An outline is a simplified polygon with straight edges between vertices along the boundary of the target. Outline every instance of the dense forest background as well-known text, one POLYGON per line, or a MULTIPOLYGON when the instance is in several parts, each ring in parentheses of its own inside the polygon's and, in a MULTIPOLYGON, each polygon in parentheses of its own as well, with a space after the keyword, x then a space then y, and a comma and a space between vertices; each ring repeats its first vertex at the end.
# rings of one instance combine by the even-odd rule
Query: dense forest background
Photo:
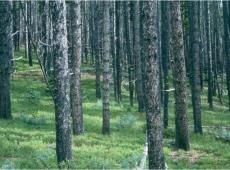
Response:
POLYGON ((46 168, 99 169, 123 168, 128 169, 138 168, 161 169, 184 169, 207 168, 230 169, 230 125, 230 2, 226 1, 84 1, 77 0, 71 1, 59 0, 55 1, 0 1, 0 169, 46 168))

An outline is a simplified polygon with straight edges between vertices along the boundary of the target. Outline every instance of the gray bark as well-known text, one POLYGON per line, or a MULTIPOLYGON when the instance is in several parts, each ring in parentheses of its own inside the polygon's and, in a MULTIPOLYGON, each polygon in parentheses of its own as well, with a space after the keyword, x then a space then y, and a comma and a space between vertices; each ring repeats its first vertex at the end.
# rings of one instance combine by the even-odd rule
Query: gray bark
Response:
POLYGON ((69 96, 70 92, 69 80, 68 61, 68 50, 67 39, 66 16, 66 6, 64 0, 58 1, 52 1, 52 11, 53 33, 53 45, 54 67, 54 75, 55 79, 54 84, 54 98, 55 108, 56 130, 56 149, 57 159, 58 163, 68 160, 72 159, 71 140, 71 133, 70 104, 70 100, 69 96))
POLYGON ((95 30, 94 34, 95 38, 94 37, 95 49, 95 61, 96 77, 96 97, 97 99, 101 99, 101 91, 100 74, 101 76, 100 69, 100 43, 99 38, 100 40, 99 34, 100 36, 99 31, 99 27, 100 19, 99 14, 100 16, 100 10, 99 12, 100 8, 99 3, 95 1, 94 3, 93 1, 94 9, 94 32, 95 30))
POLYGON ((162 139, 163 141, 162 130, 162 125, 160 117, 160 84, 159 77, 160 79, 159 66, 159 56, 157 53, 158 46, 157 27, 157 1, 144 1, 143 4, 144 18, 143 22, 144 28, 144 34, 143 38, 144 46, 145 51, 144 52, 146 70, 144 79, 145 87, 145 99, 146 117, 147 123, 148 145, 149 169, 165 169, 165 161, 164 157, 162 139))
POLYGON ((41 49, 42 61, 45 73, 48 75, 50 68, 50 61, 49 57, 50 57, 48 54, 48 50, 49 50, 47 45, 45 45, 46 44, 49 44, 48 37, 49 39, 48 30, 48 2, 47 0, 45 1, 39 1, 39 12, 41 17, 40 18, 40 40, 44 45, 42 45, 41 44, 41 49))
POLYGON ((83 112, 82 108, 81 87, 81 82, 80 84, 81 76, 81 69, 80 71, 81 63, 81 47, 82 49, 81 42, 81 24, 80 5, 80 1, 78 0, 74 0, 76 1, 71 1, 71 13, 70 11, 71 19, 71 33, 70 31, 71 37, 71 43, 72 45, 70 57, 71 63, 71 75, 72 73, 70 80, 70 93, 71 109, 71 113, 73 121, 73 133, 78 135, 82 134, 84 130, 83 127, 83 112))
POLYGON ((169 58, 170 40, 170 30, 169 32, 170 25, 170 21, 169 16, 170 18, 170 13, 169 2, 163 1, 161 3, 161 8, 162 14, 161 12, 162 19, 161 30, 162 30, 161 34, 162 40, 162 46, 161 44, 162 52, 162 60, 163 78, 164 83, 163 88, 163 104, 164 116, 163 120, 164 124, 164 128, 167 128, 168 126, 168 109, 169 91, 168 93, 169 85, 168 76, 169 62, 169 58))
POLYGON ((109 103, 109 93, 110 75, 110 24, 110 18, 109 9, 110 5, 108 1, 104 1, 103 4, 104 10, 104 14, 103 19, 104 17, 103 28, 104 37, 103 42, 103 120, 102 133, 105 134, 109 134, 110 132, 110 121, 109 114, 110 116, 109 103))
POLYGON ((11 36, 12 32, 12 21, 11 10, 12 6, 11 5, 11 1, 0 1, 0 52, 0 118, 7 119, 8 119, 12 117, 11 113, 11 109, 10 88, 10 78, 11 64, 11 60, 13 57, 13 41, 11 36))
POLYGON ((124 24, 124 35, 126 51, 128 62, 128 71, 129 87, 129 93, 130 105, 133 106, 133 102, 134 86, 134 69, 133 58, 131 49, 130 36, 129 20, 128 11, 128 2, 123 2, 124 24))
POLYGON ((213 95, 212 78, 213 80, 212 71, 212 57, 211 40, 211 32, 210 28, 211 30, 210 21, 210 15, 209 2, 205 1, 204 4, 205 2, 205 14, 206 20, 205 24, 206 32, 206 37, 207 41, 206 43, 207 47, 207 51, 208 67, 208 99, 209 107, 212 108, 213 108, 213 101, 212 97, 213 95))
POLYGON ((226 67, 227 86, 228 94, 228 100, 229 104, 228 102, 229 109, 230 111, 230 55, 229 57, 230 53, 230 36, 229 38, 230 32, 230 25, 228 25, 228 19, 230 16, 229 16, 227 2, 223 2, 223 9, 224 25, 224 44, 225 50, 223 51, 225 51, 226 67))
POLYGON ((135 61, 135 75, 136 79, 135 83, 137 96, 138 104, 138 110, 141 112, 145 111, 144 110, 144 97, 142 85, 142 67, 140 51, 141 46, 140 45, 140 22, 139 3, 137 0, 136 2, 132 2, 134 7, 133 11, 130 12, 134 12, 134 22, 133 27, 134 25, 133 38, 133 44, 134 48, 133 49, 133 53, 135 61))
POLYGON ((189 150, 189 139, 188 130, 187 109, 187 104, 186 99, 187 101, 186 86, 186 77, 185 60, 184 49, 183 34, 182 23, 180 6, 180 2, 178 1, 173 1, 175 2, 171 2, 171 11, 170 9, 171 15, 172 37, 172 45, 173 65, 172 63, 173 71, 173 81, 175 89, 175 95, 174 93, 175 98, 176 110, 176 147, 179 148, 186 150, 189 150))
POLYGON ((190 6, 189 10, 191 10, 190 15, 191 13, 190 26, 190 49, 192 65, 192 89, 192 99, 193 111, 194 125, 194 129, 195 133, 202 133, 201 113, 201 101, 200 94, 201 96, 200 76, 200 65, 199 46, 199 29, 198 20, 199 14, 198 16, 199 7, 198 2, 190 2, 190 6))
POLYGON ((121 77, 122 72, 121 63, 121 51, 122 53, 121 47, 122 49, 121 45, 120 24, 121 26, 120 20, 121 18, 120 7, 121 9, 120 4, 122 2, 116 1, 115 4, 115 28, 116 40, 115 38, 116 44, 116 95, 116 99, 120 104, 121 100, 121 81, 122 75, 121 77))
POLYGON ((32 14, 31 9, 32 11, 31 2, 32 1, 28 1, 27 4, 27 21, 26 25, 27 23, 28 38, 28 54, 29 66, 33 66, 32 55, 32 16, 31 16, 32 14))

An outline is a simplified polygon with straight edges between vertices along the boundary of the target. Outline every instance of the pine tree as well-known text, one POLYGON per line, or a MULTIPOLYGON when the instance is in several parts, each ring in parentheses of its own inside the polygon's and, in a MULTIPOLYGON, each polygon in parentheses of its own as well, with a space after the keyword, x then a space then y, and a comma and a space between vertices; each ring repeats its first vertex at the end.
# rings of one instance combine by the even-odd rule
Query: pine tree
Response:
POLYGON ((168 126, 168 109, 169 91, 168 93, 169 85, 168 77, 169 63, 169 57, 170 39, 170 29, 169 31, 170 25, 170 13, 169 2, 163 1, 161 1, 161 8, 162 14, 161 12, 162 18, 162 22, 161 27, 162 33, 161 31, 162 43, 161 47, 162 49, 162 59, 163 77, 164 82, 163 93, 163 100, 164 118, 163 120, 164 124, 164 128, 167 128, 168 126))
POLYGON ((157 52, 157 43, 158 39, 157 34, 157 26, 156 22, 157 12, 157 1, 145 1, 143 3, 144 21, 143 19, 144 31, 144 35, 143 39, 145 52, 144 53, 146 70, 144 78, 145 88, 145 100, 146 118, 147 124, 148 146, 149 169, 165 169, 165 162, 164 157, 162 139, 163 141, 162 130, 162 126, 160 116, 160 85, 159 76, 160 78, 159 71, 159 56, 157 52))
POLYGON ((189 10, 191 10, 190 15, 191 13, 190 20, 190 34, 191 32, 190 39, 190 49, 192 65, 192 89, 191 87, 192 97, 193 112, 194 122, 194 129, 195 133, 202 133, 201 114, 201 101, 200 94, 201 96, 200 76, 200 70, 199 41, 199 36, 198 17, 199 6, 198 2, 188 2, 190 3, 190 7, 189 10))
POLYGON ((108 1, 104 1, 103 3, 104 15, 103 20, 104 18, 103 27, 104 36, 103 47, 103 120, 102 133, 105 134, 109 134, 110 132, 110 119, 109 114, 110 116, 109 103, 109 97, 110 71, 110 24, 110 20, 109 9, 110 5, 108 1))
POLYGON ((71 133, 70 104, 70 100, 69 96, 70 92, 69 73, 68 68, 68 50, 67 39, 66 16, 66 6, 64 0, 58 1, 53 1, 51 5, 52 5, 52 14, 53 36, 53 42, 54 70, 54 100, 55 108, 56 130, 56 147, 57 161, 60 166, 61 162, 72 159, 71 138, 71 133))
POLYGON ((71 41, 72 45, 70 57, 71 69, 72 73, 70 79, 70 97, 71 113, 73 121, 73 133, 78 135, 82 134, 84 130, 83 125, 83 112, 82 108, 81 87, 81 82, 80 84, 81 76, 81 69, 80 71, 81 63, 81 46, 82 48, 81 41, 81 28, 80 1, 78 0, 74 0, 76 1, 71 1, 70 12, 71 18, 71 41))
POLYGON ((173 74, 173 83, 175 88, 175 92, 174 97, 175 95, 176 115, 176 147, 179 148, 186 150, 189 150, 189 139, 188 130, 187 109, 186 78, 185 60, 184 49, 183 34, 182 23, 180 7, 180 2, 178 1, 174 1, 170 3, 171 8, 170 13, 171 11, 171 15, 172 37, 172 47, 173 65, 172 63, 173 70, 172 68, 173 74))
POLYGON ((0 1, 0 52, 0 118, 6 119, 10 119, 12 117, 11 112, 11 108, 10 87, 10 80, 11 64, 11 60, 13 57, 13 42, 11 34, 12 34, 12 20, 11 11, 12 6, 11 1, 0 1))

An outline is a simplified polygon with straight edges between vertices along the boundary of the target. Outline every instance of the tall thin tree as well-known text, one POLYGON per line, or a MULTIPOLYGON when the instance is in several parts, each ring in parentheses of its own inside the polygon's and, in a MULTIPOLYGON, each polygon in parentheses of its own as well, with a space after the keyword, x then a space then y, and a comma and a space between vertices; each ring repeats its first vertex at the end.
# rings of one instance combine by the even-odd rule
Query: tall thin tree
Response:
POLYGON ((73 121, 73 133, 78 135, 82 134, 84 130, 83 125, 83 111, 82 107, 81 88, 81 82, 80 84, 81 76, 81 69, 80 71, 81 63, 81 47, 82 49, 81 40, 81 25, 80 4, 80 0, 73 0, 75 1, 71 1, 70 7, 71 23, 71 41, 72 45, 70 57, 71 62, 69 62, 71 66, 71 70, 72 72, 70 80, 70 97, 71 113, 73 121))
POLYGON ((190 17, 190 49, 192 65, 192 89, 192 99, 193 111, 194 125, 194 129, 195 133, 202 133, 201 113, 201 99, 200 97, 201 93, 200 78, 200 58, 199 53, 200 55, 199 48, 199 27, 198 23, 199 13, 199 2, 192 1, 194 2, 189 2, 190 4, 190 8, 189 8, 191 16, 190 17))
POLYGON ((101 89, 100 74, 101 76, 100 67, 100 44, 99 40, 100 40, 99 34, 100 36, 99 31, 100 11, 99 12, 100 8, 99 4, 101 3, 95 1, 93 5, 94 5, 94 24, 95 34, 94 32, 95 39, 94 37, 95 43, 94 41, 95 45, 95 62, 96 78, 96 97, 97 99, 101 99, 101 89))
POLYGON ((134 66, 132 53, 131 46, 130 40, 131 42, 130 36, 130 32, 128 11, 128 2, 123 1, 124 19, 124 35, 125 41, 126 51, 128 62, 128 71, 129 89, 129 93, 130 105, 133 106, 134 84, 134 66))
POLYGON ((133 12, 134 17, 134 21, 133 28, 134 26, 133 37, 133 47, 134 45, 133 51, 133 55, 135 62, 135 75, 136 79, 135 84, 137 96, 138 104, 138 110, 141 112, 145 111, 144 110, 144 97, 142 85, 142 67, 140 51, 141 46, 140 43, 140 13, 139 1, 134 1, 130 3, 133 3, 133 11, 131 11, 131 13, 133 12))
POLYGON ((121 65, 121 42, 120 27, 121 23, 120 22, 121 6, 119 1, 116 1, 115 4, 115 31, 116 37, 115 41, 116 41, 116 73, 116 99, 120 104, 121 100, 121 76, 122 72, 121 65))
POLYGON ((110 24, 110 18, 109 9, 110 5, 109 1, 104 1, 103 3, 104 11, 103 20, 104 18, 103 27, 103 31, 104 35, 103 42, 103 120, 102 133, 105 134, 109 134, 110 132, 110 117, 109 102, 109 97, 110 71, 110 24))
POLYGON ((169 57, 170 39, 170 29, 169 31, 170 25, 170 19, 169 21, 170 13, 169 2, 165 1, 161 1, 161 13, 162 19, 161 28, 162 46, 161 44, 162 57, 162 61, 163 77, 163 81, 164 85, 163 90, 163 104, 164 116, 163 120, 164 124, 164 128, 167 128, 168 126, 168 109, 169 91, 168 93, 169 85, 168 75, 169 65, 169 57))
POLYGON ((11 64, 11 60, 13 57, 13 49, 12 30, 12 18, 11 11, 12 6, 11 1, 0 1, 0 52, 0 118, 8 119, 12 117, 11 112, 11 108, 10 87, 10 80, 11 64))
POLYGON ((175 93, 174 94, 175 98, 176 112, 176 147, 181 149, 188 150, 189 148, 188 122, 187 117, 187 108, 186 79, 185 59, 184 50, 183 34, 182 23, 180 5, 180 1, 172 1, 174 2, 170 2, 170 7, 172 32, 172 45, 173 65, 172 63, 173 71, 173 81, 175 89, 175 93))
POLYGON ((143 40, 145 49, 144 53, 146 69, 144 80, 145 86, 145 100, 146 116, 147 124, 148 146, 149 169, 165 169, 165 163, 163 151, 163 147, 162 140, 163 140, 162 133, 162 125, 160 117, 160 85, 159 76, 160 78, 159 71, 159 56, 157 53, 158 46, 157 45, 158 41, 157 32, 157 25, 156 21, 157 15, 157 1, 145 1, 143 3, 144 21, 143 19, 144 27, 144 35, 143 40))
POLYGON ((54 98, 55 108, 56 130, 56 144, 57 162, 60 163, 64 161, 72 159, 71 139, 71 135, 70 102, 69 94, 70 94, 69 72, 68 69, 68 51, 67 38, 66 15, 66 5, 64 0, 60 0, 58 1, 53 1, 51 5, 52 5, 52 13, 53 35, 53 45, 54 67, 54 75, 55 79, 54 84, 54 98))
POLYGON ((205 8, 205 15, 206 19, 205 26, 206 33, 206 37, 207 43, 206 41, 207 47, 207 52, 208 68, 208 98, 209 108, 213 108, 213 97, 212 99, 213 93, 213 89, 212 84, 213 80, 212 71, 212 57, 211 40, 211 32, 210 28, 211 30, 210 21, 210 15, 209 2, 207 1, 204 2, 205 8))
POLYGON ((230 55, 229 57, 230 53, 230 25, 228 25, 229 20, 227 19, 230 17, 230 13, 229 15, 228 10, 229 12, 228 8, 227 3, 226 1, 223 1, 223 11, 224 27, 224 43, 226 63, 226 68, 227 84, 228 96, 229 104, 228 102, 229 109, 230 111, 230 55))

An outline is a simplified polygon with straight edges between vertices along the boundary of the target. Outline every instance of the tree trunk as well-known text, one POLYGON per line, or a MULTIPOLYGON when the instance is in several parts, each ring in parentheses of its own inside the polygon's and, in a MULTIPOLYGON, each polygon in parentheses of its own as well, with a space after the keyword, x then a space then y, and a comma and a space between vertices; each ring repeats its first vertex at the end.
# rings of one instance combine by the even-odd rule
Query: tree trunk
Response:
POLYGON ((210 22, 210 17, 209 2, 205 1, 204 4, 205 2, 205 9, 206 25, 206 29, 207 45, 207 51, 208 67, 208 98, 209 108, 213 108, 213 100, 212 98, 213 94, 212 81, 213 83, 212 72, 212 54, 211 43, 210 22))
POLYGON ((11 34, 12 34, 12 21, 11 10, 12 6, 11 1, 0 1, 0 50, 0 100, 0 118, 6 119, 10 119, 12 117, 11 113, 11 109, 10 88, 10 78, 11 64, 11 60, 13 57, 13 42, 11 34))
POLYGON ((161 3, 161 8, 162 14, 161 12, 162 18, 162 22, 161 27, 162 33, 161 31, 162 43, 162 47, 161 45, 162 51, 162 59, 163 77, 164 81, 163 96, 163 102, 164 118, 163 120, 164 124, 164 128, 167 128, 168 126, 168 109, 169 91, 168 93, 169 85, 168 78, 169 60, 169 56, 170 40, 169 33, 170 23, 169 16, 170 18, 170 13, 169 2, 163 1, 161 3))
POLYGON ((84 40, 83 46, 84 52, 85 62, 88 63, 88 37, 87 22, 87 13, 86 9, 87 5, 87 1, 82 1, 82 7, 83 19, 83 23, 82 21, 84 36, 82 37, 84 37, 83 41, 84 40))
POLYGON ((121 45, 120 30, 120 3, 122 2, 116 1, 115 4, 115 13, 116 17, 115 15, 116 21, 115 19, 116 29, 115 27, 116 35, 116 78, 117 94, 117 99, 116 99, 119 104, 121 101, 121 69, 122 71, 121 66, 121 50, 120 43, 121 45))
POLYGON ((69 96, 70 92, 69 78, 68 65, 68 50, 67 39, 66 16, 66 6, 64 0, 58 1, 52 1, 52 11, 53 33, 53 45, 54 67, 54 98, 55 107, 56 129, 56 149, 57 159, 59 166, 61 162, 72 159, 71 139, 70 106, 70 100, 69 96))
POLYGON ((48 17, 48 2, 46 1, 39 1, 39 12, 41 16, 40 21, 41 26, 40 27, 41 36, 40 40, 41 40, 43 44, 41 44, 42 62, 44 69, 45 73, 48 75, 49 70, 48 65, 49 60, 48 57, 49 57, 48 52, 48 46, 46 45, 45 44, 49 44, 48 39, 48 27, 47 23, 48 17))
POLYGON ((109 134, 110 132, 110 121, 109 114, 110 116, 109 103, 109 93, 110 75, 110 24, 110 18, 109 9, 110 5, 108 1, 104 1, 103 3, 104 11, 103 20, 104 18, 103 27, 104 38, 103 47, 103 88, 103 122, 102 133, 105 134, 109 134))
POLYGON ((100 71, 100 46, 99 37, 100 39, 99 34, 100 36, 99 29, 99 23, 101 22, 97 21, 101 19, 99 19, 99 15, 100 9, 99 4, 98 2, 94 2, 94 12, 95 10, 94 19, 95 34, 94 37, 95 35, 94 41, 95 39, 95 61, 96 77, 96 97, 97 99, 101 99, 101 91, 100 74, 101 74, 100 71))
POLYGON ((226 1, 223 1, 223 11, 224 27, 224 44, 225 50, 223 51, 225 51, 226 67, 227 86, 228 94, 228 105, 230 111, 230 36, 229 38, 230 26, 228 24, 228 19, 230 14, 228 14, 228 10, 227 3, 226 1))
POLYGON ((176 147, 179 148, 186 150, 189 150, 189 145, 188 124, 187 116, 186 89, 186 73, 185 64, 184 47, 183 36, 182 23, 180 7, 180 2, 178 1, 174 1, 170 3, 171 7, 171 11, 172 41, 172 47, 173 63, 172 68, 173 66, 173 81, 175 89, 175 98, 176 110, 175 108, 176 114, 176 147))
POLYGON ((190 49, 192 65, 192 86, 191 90, 192 96, 193 114, 194 122, 194 129, 195 133, 202 133, 201 113, 201 100, 200 96, 201 91, 200 80, 200 69, 199 42, 199 36, 198 15, 199 7, 198 3, 200 2, 189 2, 190 4, 190 8, 189 8, 191 16, 190 23, 190 49))
POLYGON ((19 2, 15 1, 11 2, 13 3, 13 33, 15 34, 13 38, 14 49, 18 51, 19 51, 19 42, 20 36, 19 38, 20 33, 19 35, 20 31, 20 13, 19 2))
POLYGON ((144 47, 145 51, 144 52, 146 70, 144 79, 145 87, 145 97, 146 117, 147 123, 148 145, 149 169, 165 169, 165 163, 163 151, 162 140, 163 139, 162 134, 162 126, 160 118, 160 84, 159 77, 160 79, 159 70, 159 57, 157 53, 157 44, 158 40, 157 33, 157 25, 156 21, 157 13, 157 1, 144 1, 143 4, 144 18, 143 22, 144 28, 144 47))
POLYGON ((30 11, 32 10, 31 7, 31 1, 28 1, 27 4, 27 23, 28 39, 28 52, 29 66, 33 66, 32 57, 32 22, 31 18, 32 20, 31 16, 32 12, 30 11))
POLYGON ((145 110, 144 107, 144 97, 142 85, 142 74, 141 65, 140 44, 140 25, 139 2, 137 1, 133 1, 134 7, 133 11, 130 11, 134 13, 134 22, 133 27, 134 25, 133 38, 134 47, 133 49, 133 53, 135 61, 135 75, 136 79, 135 83, 137 96, 138 104, 138 111, 142 112, 145 110))
POLYGON ((130 105, 133 106, 133 102, 134 86, 134 68, 132 52, 131 52, 130 35, 129 22, 128 17, 129 19, 128 12, 128 2, 123 1, 124 24, 124 35, 126 48, 126 52, 128 60, 128 72, 129 88, 129 93, 130 105))
POLYGON ((27 16, 28 10, 27 2, 24 2, 24 9, 23 13, 24 11, 23 17, 24 15, 24 32, 25 46, 25 58, 28 58, 28 24, 27 26, 28 20, 28 16, 27 18, 28 14, 27 16))
POLYGON ((113 87, 115 100, 117 100, 117 86, 116 79, 117 81, 116 74, 116 62, 115 47, 115 34, 114 23, 114 19, 115 7, 114 2, 111 3, 110 14, 110 39, 111 53, 112 59, 113 75, 113 87))
POLYGON ((81 69, 80 71, 81 63, 81 25, 80 4, 80 0, 74 0, 76 1, 71 1, 70 12, 71 16, 71 35, 72 49, 70 58, 71 62, 71 69, 72 73, 70 80, 70 97, 71 113, 73 121, 73 133, 79 135, 83 133, 84 132, 83 123, 83 112, 82 108, 81 87, 80 83, 81 77, 81 69))
POLYGON ((144 12, 143 7, 144 1, 139 1, 139 12, 140 16, 139 31, 139 35, 138 35, 140 39, 140 48, 141 64, 141 69, 142 77, 141 75, 142 79, 141 81, 142 85, 142 90, 144 95, 146 94, 145 89, 146 89, 145 86, 145 82, 144 84, 145 80, 146 68, 145 62, 146 64, 146 59, 144 55, 145 49, 144 45, 143 47, 144 39, 143 41, 144 29, 143 24, 144 16, 144 12))

